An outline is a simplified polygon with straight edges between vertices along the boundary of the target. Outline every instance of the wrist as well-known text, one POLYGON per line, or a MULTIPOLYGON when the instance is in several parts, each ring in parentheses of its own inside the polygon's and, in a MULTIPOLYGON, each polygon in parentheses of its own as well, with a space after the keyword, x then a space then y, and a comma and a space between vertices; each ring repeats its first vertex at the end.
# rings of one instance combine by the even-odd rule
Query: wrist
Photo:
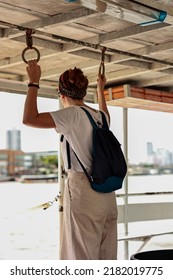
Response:
POLYGON ((39 79, 38 81, 34 80, 36 81, 32 80, 29 80, 29 83, 39 84, 39 79))
POLYGON ((97 88, 97 92, 100 93, 104 93, 104 88, 97 88))
POLYGON ((29 89, 30 87, 34 87, 39 89, 39 83, 31 82, 28 84, 29 89))

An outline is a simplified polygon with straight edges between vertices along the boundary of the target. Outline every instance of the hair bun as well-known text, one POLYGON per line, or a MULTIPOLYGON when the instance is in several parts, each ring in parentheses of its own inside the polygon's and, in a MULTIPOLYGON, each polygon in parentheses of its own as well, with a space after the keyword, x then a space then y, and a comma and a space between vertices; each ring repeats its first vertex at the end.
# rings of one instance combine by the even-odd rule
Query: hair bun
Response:
POLYGON ((70 69, 69 72, 69 81, 70 83, 75 85, 77 88, 81 89, 85 88, 86 89, 88 85, 88 81, 87 77, 83 75, 83 73, 81 69, 75 67, 74 69, 70 69))
POLYGON ((66 96, 70 97, 74 99, 83 99, 87 92, 88 82, 88 80, 86 76, 85 77, 81 69, 75 67, 74 69, 70 69, 61 74, 59 80, 59 88, 60 92, 66 96))

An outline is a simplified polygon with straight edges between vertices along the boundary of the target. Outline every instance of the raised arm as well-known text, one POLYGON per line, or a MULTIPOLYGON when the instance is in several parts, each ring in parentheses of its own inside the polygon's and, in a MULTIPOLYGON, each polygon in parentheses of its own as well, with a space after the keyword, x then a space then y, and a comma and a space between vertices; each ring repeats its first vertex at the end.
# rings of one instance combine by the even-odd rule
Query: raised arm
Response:
POLYGON ((38 65, 36 60, 30 60, 32 61, 28 61, 28 65, 26 69, 29 79, 29 83, 28 90, 25 102, 23 117, 23 123, 26 125, 39 128, 54 128, 55 124, 49 112, 44 113, 40 113, 38 112, 37 101, 37 95, 39 87, 39 83, 41 75, 41 70, 39 65, 38 65))
POLYGON ((108 116, 109 120, 110 123, 110 116, 107 106, 105 99, 104 92, 104 88, 106 83, 106 79, 105 76, 100 74, 99 76, 98 74, 97 85, 97 90, 98 98, 99 110, 100 110, 104 111, 108 116))

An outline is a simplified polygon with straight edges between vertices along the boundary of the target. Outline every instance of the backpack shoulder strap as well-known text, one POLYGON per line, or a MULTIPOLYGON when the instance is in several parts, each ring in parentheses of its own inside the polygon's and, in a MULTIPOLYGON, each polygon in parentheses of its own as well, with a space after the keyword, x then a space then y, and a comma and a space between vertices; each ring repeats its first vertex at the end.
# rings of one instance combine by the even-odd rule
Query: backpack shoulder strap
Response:
MULTIPOLYGON (((70 146, 67 140, 65 138, 66 143, 66 147, 67 159, 68 169, 72 168, 71 167, 71 161, 70 150, 70 146)), ((64 136, 65 135, 61 134, 60 141, 63 142, 64 140, 64 136)))
MULTIPOLYGON (((80 107, 84 112, 85 110, 85 112, 89 119, 93 127, 94 128, 98 127, 96 123, 91 115, 88 111, 89 110, 84 109, 86 108, 80 107)), ((102 117, 103 128, 108 129, 109 129, 109 128, 105 115, 102 111, 98 111, 101 113, 102 117)))
POLYGON ((96 129, 97 125, 90 113, 89 114, 88 110, 84 109, 86 108, 80 107, 86 114, 92 125, 94 129, 95 127, 96 129))
MULTIPOLYGON (((68 169, 71 169, 71 161, 70 150, 70 146, 69 142, 65 139, 66 143, 66 147, 67 159, 68 169)), ((82 163, 73 149, 71 148, 75 156, 82 168, 87 177, 90 182, 92 181, 92 177, 90 176, 82 163)), ((65 135, 61 134, 60 141, 63 142, 65 137, 63 136, 65 135)))
POLYGON ((100 112, 102 116, 103 128, 110 130, 109 129, 108 123, 105 116, 105 115, 101 110, 100 112))

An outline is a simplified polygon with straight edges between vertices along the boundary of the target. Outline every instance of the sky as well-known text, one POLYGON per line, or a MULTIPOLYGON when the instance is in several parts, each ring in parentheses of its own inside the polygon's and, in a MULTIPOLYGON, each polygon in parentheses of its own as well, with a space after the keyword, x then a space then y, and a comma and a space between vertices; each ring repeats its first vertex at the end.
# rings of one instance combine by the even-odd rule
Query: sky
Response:
MULTIPOLYGON (((173 135, 172 131, 173 125, 173 115, 170 113, 155 112, 146 110, 134 109, 128 109, 128 139, 129 143, 128 148, 128 158, 131 163, 146 162, 146 142, 152 142, 154 149, 161 148, 168 149, 169 151, 173 151, 173 135)), ((0 149, 6 149, 6 131, 15 128, 21 131, 22 150, 25 152, 46 151, 54 151, 58 150, 58 136, 54 129, 39 129, 28 127, 22 124, 22 119, 25 95, 6 93, 0 92, 0 149)), ((111 129, 122 145, 123 145, 123 125, 122 108, 113 106, 109 106, 109 110, 111 114, 111 129)), ((38 107, 40 112, 47 111, 53 111, 58 109, 58 100, 38 97, 38 107)), ((91 106, 97 108, 97 104, 91 106)))

